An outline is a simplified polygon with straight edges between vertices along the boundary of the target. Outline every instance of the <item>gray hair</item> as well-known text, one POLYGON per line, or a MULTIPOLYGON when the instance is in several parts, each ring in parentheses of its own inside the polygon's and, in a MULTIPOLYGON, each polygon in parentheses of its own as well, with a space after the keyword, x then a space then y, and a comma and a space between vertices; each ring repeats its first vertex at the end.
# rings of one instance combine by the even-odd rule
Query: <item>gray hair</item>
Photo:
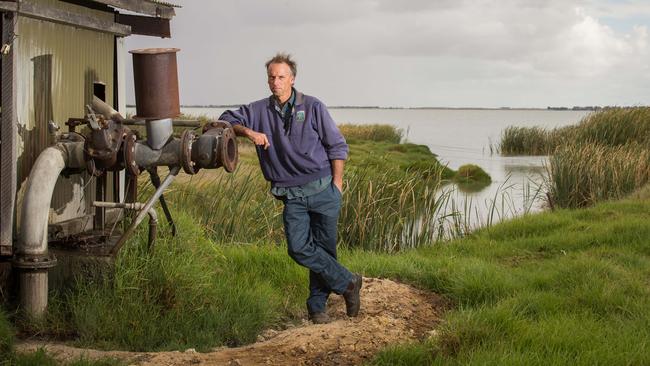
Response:
POLYGON ((265 63, 266 69, 268 70, 269 65, 274 64, 284 63, 288 65, 294 77, 297 75, 297 66, 296 62, 292 59, 290 54, 286 53, 279 53, 265 63))

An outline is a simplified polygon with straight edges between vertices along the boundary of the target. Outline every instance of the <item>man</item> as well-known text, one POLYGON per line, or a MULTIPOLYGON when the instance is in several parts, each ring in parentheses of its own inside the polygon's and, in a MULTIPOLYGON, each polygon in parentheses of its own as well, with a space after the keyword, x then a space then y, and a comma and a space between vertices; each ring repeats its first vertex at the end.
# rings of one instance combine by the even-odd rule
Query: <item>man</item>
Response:
POLYGON ((331 292, 342 295, 345 299, 347 316, 357 317, 360 307, 360 291, 362 284, 362 277, 347 270, 336 259, 337 222, 341 206, 344 164, 348 153, 348 147, 325 106, 316 98, 302 94, 293 87, 297 69, 295 63, 288 54, 278 54, 265 64, 271 96, 241 107, 237 111, 225 111, 219 119, 231 122, 237 135, 247 137, 255 144, 260 165, 265 179, 271 182, 271 193, 284 202, 283 219, 289 254, 296 262, 310 270, 309 283, 310 294, 307 303, 309 318, 315 323, 326 323, 330 321, 326 311, 327 298, 331 292))

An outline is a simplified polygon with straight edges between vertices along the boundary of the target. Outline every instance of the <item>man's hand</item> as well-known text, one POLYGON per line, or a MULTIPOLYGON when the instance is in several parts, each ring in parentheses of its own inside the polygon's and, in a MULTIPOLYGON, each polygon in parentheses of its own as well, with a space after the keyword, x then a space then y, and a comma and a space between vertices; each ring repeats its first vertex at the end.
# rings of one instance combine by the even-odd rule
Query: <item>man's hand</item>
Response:
POLYGON ((345 161, 343 160, 331 160, 332 172, 332 181, 334 185, 338 188, 341 193, 343 193, 343 176, 345 161))
POLYGON ((343 181, 342 177, 340 178, 333 178, 333 183, 338 189, 342 194, 343 190, 343 181))
POLYGON ((237 136, 241 136, 246 137, 251 140, 254 144, 259 146, 263 146, 266 151, 270 145, 269 141, 266 135, 262 133, 256 132, 248 128, 241 125, 235 124, 233 128, 237 136))
POLYGON ((263 146, 266 151, 270 145, 270 144, 267 137, 264 133, 260 133, 250 130, 249 129, 248 137, 254 144, 259 146, 263 146))

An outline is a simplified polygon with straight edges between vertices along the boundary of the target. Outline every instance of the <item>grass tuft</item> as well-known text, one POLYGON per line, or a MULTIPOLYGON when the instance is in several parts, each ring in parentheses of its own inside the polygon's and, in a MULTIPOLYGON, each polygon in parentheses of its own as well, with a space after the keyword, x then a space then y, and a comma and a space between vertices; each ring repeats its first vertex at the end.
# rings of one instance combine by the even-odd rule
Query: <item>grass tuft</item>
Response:
POLYGON ((484 171, 481 167, 473 164, 467 164, 459 167, 455 176, 454 175, 454 180, 457 184, 466 185, 487 186, 492 182, 491 178, 488 173, 484 171))
POLYGON ((361 140, 379 142, 386 142, 395 144, 399 144, 402 140, 403 136, 403 131, 390 125, 374 124, 363 125, 349 124, 342 124, 337 127, 346 139, 353 143, 357 140, 361 140))

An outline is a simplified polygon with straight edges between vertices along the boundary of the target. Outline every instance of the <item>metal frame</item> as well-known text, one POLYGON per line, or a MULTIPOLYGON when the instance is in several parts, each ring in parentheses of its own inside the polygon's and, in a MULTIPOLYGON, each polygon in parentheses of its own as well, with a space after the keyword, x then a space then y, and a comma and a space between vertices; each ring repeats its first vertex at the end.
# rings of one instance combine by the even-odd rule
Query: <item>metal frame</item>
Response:
MULTIPOLYGON (((16 81, 14 77, 16 70, 14 49, 12 48, 9 53, 1 56, 2 68, 2 99, 1 104, 2 108, 0 128, 0 155, 1 159, 0 166, 0 256, 12 255, 14 224, 15 198, 17 186, 17 172, 16 143, 17 129, 16 104, 16 81)), ((10 43, 13 45, 13 33, 16 21, 15 13, 6 12, 0 13, 3 17, 2 26, 2 44, 10 43)))

